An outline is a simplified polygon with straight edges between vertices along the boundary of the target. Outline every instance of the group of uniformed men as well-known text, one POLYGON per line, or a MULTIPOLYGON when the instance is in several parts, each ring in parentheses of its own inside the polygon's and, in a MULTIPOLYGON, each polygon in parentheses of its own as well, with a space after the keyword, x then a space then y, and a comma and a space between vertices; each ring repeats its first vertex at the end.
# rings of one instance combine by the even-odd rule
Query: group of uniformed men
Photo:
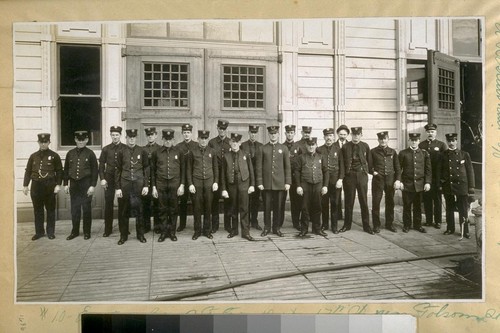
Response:
POLYGON ((423 233, 421 203, 423 197, 426 225, 441 228, 441 195, 445 196, 447 235, 455 232, 454 212, 457 208, 465 237, 469 238, 467 215, 470 196, 474 194, 474 175, 469 154, 457 148, 457 133, 446 134, 447 144, 436 139, 436 124, 425 125, 428 138, 421 142, 419 133, 409 133, 409 147, 398 153, 388 146, 389 136, 387 131, 377 133, 379 145, 372 149, 362 140, 362 128, 342 125, 335 130, 331 128, 323 129, 325 145, 317 147, 317 138, 311 136, 312 127, 303 126, 300 141, 294 142, 296 125, 285 125, 286 142, 278 143, 279 126, 267 126, 269 142, 264 144, 257 141, 259 126, 249 125, 249 139, 242 143, 242 135, 234 133, 228 134, 229 121, 219 120, 217 124, 218 135, 209 140, 210 131, 198 130, 198 142, 192 141, 192 124, 183 124, 181 128, 182 141, 174 146, 174 129, 162 130, 162 146, 156 143, 158 134, 154 127, 144 129, 148 143, 143 148, 136 144, 138 129, 126 129, 126 145, 121 142, 122 128, 116 125, 109 128, 112 142, 103 148, 98 161, 93 151, 86 147, 90 137, 86 131, 75 131, 76 147, 68 151, 63 168, 60 156, 49 148, 50 133, 38 134, 39 150, 30 156, 25 172, 23 193, 27 195, 30 181, 35 220, 35 240, 44 236, 44 207, 47 212, 46 232, 49 239, 55 239, 55 197, 62 183, 71 200, 72 230, 68 240, 79 236, 81 215, 83 211, 83 233, 85 240, 91 237, 91 203, 98 177, 105 192, 104 238, 113 233, 113 199, 118 198, 119 246, 128 240, 129 230, 129 217, 136 217, 136 236, 141 243, 147 242, 144 234, 152 229, 160 235, 157 241, 162 242, 167 238, 177 241, 176 233, 185 229, 189 195, 191 197, 194 226, 193 241, 203 235, 210 239, 219 228, 219 204, 223 197, 224 225, 228 239, 236 236, 241 223, 241 236, 251 241, 250 227, 260 230, 263 237, 271 233, 282 238, 286 196, 289 192, 292 225, 299 231, 298 236, 303 237, 309 232, 309 221, 314 234, 326 236, 325 230, 330 230, 335 234, 351 230, 356 193, 360 204, 363 230, 370 234, 379 233, 381 228, 380 209, 381 198, 385 195, 385 228, 394 232, 394 196, 396 190, 402 190, 403 206, 403 233, 412 228, 423 233), (369 225, 368 194, 368 174, 372 175, 372 229, 369 225), (261 196, 264 210, 264 224, 262 229, 257 220, 261 196), (344 192, 345 212, 342 218, 341 198, 342 188, 344 192), (338 219, 345 219, 342 228, 338 228, 338 219))

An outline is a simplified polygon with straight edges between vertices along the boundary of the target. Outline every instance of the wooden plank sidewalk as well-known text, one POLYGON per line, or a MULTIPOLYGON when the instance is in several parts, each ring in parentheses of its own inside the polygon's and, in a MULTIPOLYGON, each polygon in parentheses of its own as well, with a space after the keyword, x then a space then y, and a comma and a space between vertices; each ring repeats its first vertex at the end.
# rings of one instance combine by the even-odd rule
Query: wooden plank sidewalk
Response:
MULTIPOLYGON (((143 244, 135 239, 135 228, 131 218, 130 238, 122 247, 116 244, 119 238, 117 225, 109 238, 103 238, 103 220, 93 220, 92 239, 84 240, 82 236, 70 241, 65 240, 71 229, 71 221, 57 221, 55 240, 42 239, 31 242, 33 227, 31 223, 17 223, 17 302, 121 302, 128 301, 143 302, 190 292, 195 294, 184 297, 183 301, 312 300, 388 300, 421 299, 481 299, 481 284, 458 275, 450 267, 456 266, 456 260, 469 256, 402 262, 373 266, 363 266, 335 271, 303 273, 309 269, 354 264, 363 264, 377 261, 415 258, 438 254, 475 252, 475 240, 458 240, 458 235, 442 236, 443 230, 428 228, 427 235, 412 231, 407 234, 402 233, 400 224, 396 235, 384 229, 377 235, 365 234, 357 223, 350 232, 336 235, 329 232, 327 237, 312 235, 298 239, 296 230, 290 227, 283 228, 286 237, 280 238, 274 235, 260 238, 260 232, 252 230, 252 234, 258 241, 250 242, 239 237, 229 239, 223 230, 215 233, 213 241, 201 236, 196 242, 192 240, 192 220, 189 216, 187 229, 177 235, 179 240, 173 243, 168 239, 162 243, 157 242, 158 236, 150 232, 146 235, 147 243, 143 244), (297 273, 289 277, 280 278, 233 287, 207 294, 196 294, 197 291, 254 279, 263 278, 286 272, 297 273)), ((291 225, 288 213, 284 226, 291 225)), ((355 215, 354 221, 361 220, 355 215)))

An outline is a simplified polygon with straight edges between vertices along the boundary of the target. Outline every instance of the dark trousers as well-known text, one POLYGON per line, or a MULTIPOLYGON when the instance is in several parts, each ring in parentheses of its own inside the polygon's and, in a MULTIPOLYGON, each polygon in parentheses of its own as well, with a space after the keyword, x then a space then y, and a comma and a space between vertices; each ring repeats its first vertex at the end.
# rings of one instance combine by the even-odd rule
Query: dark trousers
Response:
POLYGON ((161 229, 160 223, 159 212, 159 205, 158 200, 152 196, 152 188, 149 188, 148 195, 143 197, 144 208, 143 206, 144 221, 145 231, 151 230, 151 217, 153 217, 153 226, 154 230, 161 229))
POLYGON ((253 193, 249 194, 249 218, 250 224, 254 227, 258 225, 258 215, 260 206, 260 202, 261 192, 258 188, 255 188, 255 190, 253 193))
POLYGON ((189 196, 189 191, 186 189, 185 193, 181 196, 179 198, 179 227, 183 229, 186 227, 187 215, 187 211, 189 196))
POLYGON ((402 192, 403 202, 403 227, 409 229, 412 225, 412 210, 413 212, 413 228, 417 229, 421 227, 422 216, 421 209, 421 204, 422 192, 411 192, 403 190, 402 192))
POLYGON ((119 226, 121 238, 127 239, 129 232, 129 217, 136 217, 136 236, 140 237, 144 235, 143 207, 142 196, 142 182, 137 182, 132 181, 128 182, 122 182, 122 193, 123 197, 119 200, 119 226))
POLYGON ((248 214, 249 200, 248 187, 249 189, 249 180, 243 181, 236 179, 240 177, 235 177, 235 183, 227 185, 227 190, 229 197, 227 200, 229 208, 228 211, 231 223, 231 227, 230 232, 234 234, 238 234, 238 215, 241 222, 242 236, 249 235, 249 227, 250 227, 248 214))
POLYGON ((78 181, 71 179, 69 188, 70 194, 71 209, 72 223, 72 229, 71 234, 79 234, 80 225, 80 221, 83 211, 83 233, 90 235, 91 231, 92 217, 91 210, 92 196, 88 196, 87 193, 88 190, 91 185, 91 180, 89 176, 78 181))
POLYGON ((380 228, 381 224, 380 219, 380 206, 383 194, 385 194, 385 227, 387 228, 392 226, 394 219, 394 197, 395 193, 394 186, 394 176, 386 176, 378 174, 372 178, 372 216, 373 224, 374 228, 380 228))
POLYGON ((204 180, 195 178, 193 178, 193 185, 195 186, 196 192, 195 194, 192 194, 193 210, 194 222, 194 230, 195 234, 202 234, 200 233, 209 234, 212 230, 212 226, 210 220, 212 212, 212 204, 214 195, 212 190, 213 178, 204 180), (202 226, 201 216, 203 213, 203 224, 202 226))
POLYGON ((345 199, 345 192, 342 187, 341 189, 337 189, 337 190, 339 193, 337 203, 337 220, 341 220, 343 219, 342 204, 342 192, 344 192, 344 201, 345 199))
POLYGON ((468 223, 465 223, 468 219, 468 215, 467 213, 469 208, 468 197, 467 195, 456 195, 458 196, 446 194, 444 195, 446 206, 446 216, 447 230, 455 233, 455 207, 458 207, 459 219, 460 224, 461 224, 464 223, 463 229, 464 227, 464 234, 469 233, 468 223))
POLYGON ((47 211, 47 225, 46 230, 48 235, 54 235, 55 231, 55 218, 56 196, 54 193, 54 189, 56 185, 55 181, 52 178, 51 180, 39 181, 32 181, 31 190, 31 197, 34 209, 35 229, 35 234, 41 236, 45 234, 44 222, 45 218, 44 208, 47 211))
POLYGON ((104 212, 104 220, 105 228, 104 232, 108 234, 112 233, 113 225, 113 217, 114 205, 115 191, 114 174, 106 174, 105 179, 107 182, 107 188, 104 192, 105 203, 104 212))
POLYGON ((315 184, 305 183, 303 186, 302 214, 301 221, 301 228, 300 226, 302 232, 308 232, 309 219, 312 223, 312 232, 315 233, 319 232, 321 229, 321 224, 320 220, 321 212, 321 192, 322 184, 320 183, 315 184))
POLYGON ((180 184, 179 180, 167 180, 166 183, 158 183, 157 187, 158 195, 159 217, 160 223, 158 227, 163 235, 175 235, 176 231, 177 220, 178 214, 178 202, 177 191, 180 184))
POLYGON ((343 181, 345 197, 345 213, 344 228, 350 229, 352 225, 353 209, 357 192, 359 202, 361 211, 363 230, 367 230, 369 227, 369 212, 367 200, 368 182, 368 175, 362 171, 352 171, 347 173, 343 181))
MULTIPOLYGON (((211 209, 213 210, 211 212, 212 216, 212 229, 216 232, 219 228, 219 201, 221 197, 222 199, 220 187, 217 191, 213 192, 212 205, 211 209)), ((231 226, 228 214, 228 205, 226 201, 227 200, 223 200, 224 220, 224 230, 229 231, 231 226)))
POLYGON ((272 227, 273 232, 280 231, 281 219, 282 205, 284 205, 285 191, 283 190, 265 190, 265 188, 262 192, 264 203, 264 228, 266 231, 270 231, 272 227), (272 212, 272 225, 271 224, 271 210, 272 212))
POLYGON ((321 206, 322 222, 321 229, 325 230, 329 229, 329 221, 331 221, 331 227, 332 231, 337 230, 338 226, 338 211, 340 207, 339 203, 341 194, 341 189, 337 189, 335 184, 329 184, 328 189, 328 194, 321 196, 321 206))
MULTIPOLYGON (((290 209, 293 227, 300 228, 301 222, 300 217, 301 219, 302 205, 303 197, 297 194, 296 190, 298 185, 292 183, 288 192, 290 199, 290 209)), ((280 227, 283 226, 285 213, 285 205, 287 193, 285 190, 284 195, 281 216, 281 222, 280 227)))
POLYGON ((423 198, 425 215, 426 219, 426 224, 434 224, 438 225, 442 223, 442 194, 436 186, 432 185, 430 190, 423 193, 423 198))

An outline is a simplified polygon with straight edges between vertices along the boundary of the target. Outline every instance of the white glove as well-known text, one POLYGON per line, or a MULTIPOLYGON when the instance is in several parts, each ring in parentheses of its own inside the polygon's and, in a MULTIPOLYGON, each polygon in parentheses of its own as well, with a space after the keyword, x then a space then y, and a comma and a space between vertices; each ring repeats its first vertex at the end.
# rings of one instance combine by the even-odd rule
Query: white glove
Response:
POLYGON ((185 184, 181 184, 178 189, 177 192, 177 196, 181 196, 184 195, 185 188, 184 185, 185 184))
POLYGON ((64 192, 67 194, 69 194, 69 186, 67 185, 65 186, 64 187, 64 192))
POLYGON ((60 190, 61 189, 60 185, 56 185, 54 189, 54 193, 57 194, 60 190))
POLYGON ((431 189, 431 185, 427 183, 427 184, 424 185, 424 191, 427 192, 431 189))
POLYGON ((158 198, 158 192, 156 186, 153 186, 152 191, 152 195, 154 198, 158 198))
POLYGON ((87 196, 89 196, 89 197, 93 195, 95 190, 96 189, 92 186, 90 186, 87 192, 87 196))
POLYGON ((26 195, 29 193, 29 189, 28 186, 24 186, 23 189, 23 194, 26 195))
POLYGON ((117 198, 122 198, 123 196, 122 191, 121 189, 117 189, 116 191, 115 189, 115 194, 117 198))
POLYGON ((194 185, 190 185, 189 188, 190 193, 195 194, 196 192, 195 186, 194 185))
POLYGON ((303 188, 299 186, 300 187, 297 187, 296 191, 298 195, 302 196, 303 194, 303 188))
POLYGON ((290 189, 290 185, 289 184, 285 184, 285 191, 288 191, 290 189))
POLYGON ((323 195, 324 195, 328 193, 328 187, 324 186, 323 188, 322 186, 321 193, 323 195))
POLYGON ((107 189, 108 185, 106 180, 104 179, 102 179, 100 183, 101 185, 104 189, 105 190, 107 189))
POLYGON ((336 188, 338 189, 342 188, 343 184, 343 180, 342 179, 338 179, 336 183, 336 188))
POLYGON ((248 194, 250 194, 254 192, 255 192, 255 190, 254 186, 250 186, 248 190, 248 194))
POLYGON ((394 184, 394 189, 396 190, 401 189, 401 187, 402 183, 398 180, 396 180, 394 184))
POLYGON ((222 197, 227 199, 228 197, 229 199, 229 195, 227 191, 225 189, 224 192, 223 190, 221 194, 222 196, 222 197))
POLYGON ((141 194, 144 196, 145 196, 147 195, 149 191, 148 187, 143 187, 141 194))
POLYGON ((263 189, 264 191, 264 186, 262 185, 258 185, 258 189, 262 191, 263 189))
POLYGON ((214 192, 218 190, 218 184, 216 183, 214 183, 212 187, 212 191, 214 192))

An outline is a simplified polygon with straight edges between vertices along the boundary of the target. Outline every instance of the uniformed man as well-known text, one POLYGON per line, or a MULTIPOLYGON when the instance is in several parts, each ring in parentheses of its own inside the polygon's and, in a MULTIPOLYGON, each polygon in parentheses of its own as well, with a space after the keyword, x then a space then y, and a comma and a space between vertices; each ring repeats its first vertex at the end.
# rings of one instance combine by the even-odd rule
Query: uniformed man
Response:
POLYGON ((264 206, 264 222, 265 226, 261 236, 263 237, 269 234, 272 228, 273 233, 280 237, 284 236, 280 229, 282 208, 284 196, 284 191, 290 190, 291 178, 291 171, 289 153, 285 145, 278 143, 278 135, 279 126, 273 125, 267 127, 270 141, 257 150, 256 163, 257 174, 256 183, 263 194, 264 206), (271 209, 273 213, 272 216, 272 226, 271 225, 271 209))
POLYGON ((372 163, 369 145, 361 140, 362 136, 362 127, 352 127, 351 130, 352 141, 346 143, 342 148, 345 168, 345 176, 343 182, 345 197, 345 219, 344 224, 340 232, 344 232, 351 229, 354 204, 357 192, 359 202, 361 210, 362 222, 364 231, 370 234, 375 234, 369 224, 369 213, 367 200, 368 180, 368 173, 372 167, 372 163))
POLYGON ((248 203, 249 195, 255 191, 255 181, 252 161, 250 153, 240 149, 241 134, 231 133, 230 139, 231 151, 225 154, 222 167, 221 183, 222 195, 227 201, 229 205, 229 215, 231 223, 231 230, 227 237, 231 238, 238 235, 238 215, 241 222, 242 233, 242 237, 252 242, 253 238, 250 234, 250 226, 248 214, 248 203))
POLYGON ((47 223, 46 230, 49 239, 55 239, 55 221, 56 195, 59 191, 63 175, 62 163, 59 155, 48 148, 50 144, 50 133, 39 133, 38 140, 39 150, 29 157, 25 171, 23 185, 23 192, 26 196, 29 191, 28 185, 31 181, 31 195, 34 211, 35 234, 32 238, 33 241, 45 236, 44 222, 45 218, 44 207, 47 213, 47 223))
POLYGON ((302 126, 301 134, 301 138, 297 143, 302 152, 306 152, 308 149, 307 144, 307 140, 311 137, 312 127, 310 126, 302 126))
POLYGON ((439 173, 440 179, 440 185, 444 195, 446 204, 446 216, 447 230, 443 233, 447 235, 455 233, 455 217, 454 215, 455 207, 458 208, 459 218, 460 224, 463 229, 463 234, 466 238, 470 238, 468 222, 469 196, 474 196, 475 181, 474 172, 470 156, 467 152, 458 149, 457 133, 449 133, 445 135, 449 147, 443 154, 442 161, 439 173))
POLYGON ((412 225, 412 209, 413 211, 413 229, 423 233, 427 232, 421 225, 422 216, 421 209, 421 199, 423 191, 427 192, 431 189, 432 174, 430 157, 427 151, 419 148, 420 133, 409 133, 409 138, 410 142, 409 147, 401 151, 398 156, 401 169, 401 187, 403 199, 403 232, 407 233, 412 225))
POLYGON ((126 134, 127 146, 118 152, 117 163, 117 169, 115 176, 116 195, 119 201, 119 217, 120 239, 117 245, 121 245, 127 241, 129 233, 129 216, 136 216, 136 235, 138 240, 142 243, 146 242, 144 235, 143 204, 143 197, 147 195, 149 190, 148 184, 149 182, 150 170, 148 154, 144 149, 136 144, 138 129, 127 129, 126 134))
POLYGON ((192 150, 188 156, 187 181, 189 185, 189 190, 192 196, 194 221, 194 234, 192 239, 197 240, 202 233, 208 238, 213 239, 211 221, 213 193, 218 190, 219 174, 219 170, 217 154, 216 150, 208 146, 208 138, 211 131, 202 130, 198 130, 198 148, 192 150), (200 218, 203 213, 203 226, 200 218))
MULTIPOLYGON (((350 132, 349 128, 345 125, 343 124, 338 127, 336 131, 338 139, 334 143, 338 148, 342 149, 343 145, 348 142, 347 138, 350 133, 350 132)), ((342 206, 342 193, 338 196, 337 209, 337 213, 338 211, 337 217, 338 221, 343 219, 342 206)), ((344 192, 344 199, 345 197, 345 190, 344 192)), ((342 192, 342 190, 339 191, 342 192)))
POLYGON ((338 214, 337 210, 341 207, 337 205, 340 199, 344 174, 344 163, 342 151, 334 142, 334 136, 335 130, 332 128, 327 128, 323 130, 325 144, 317 149, 318 153, 324 156, 326 160, 329 175, 328 194, 321 197, 321 201, 322 221, 321 230, 325 230, 329 229, 329 218, 331 221, 331 229, 334 234, 338 234, 338 214))
POLYGON ((393 225, 394 219, 394 201, 395 189, 400 189, 400 168, 398 156, 396 151, 388 146, 389 139, 389 135, 388 131, 384 131, 377 134, 379 145, 371 150, 373 169, 369 172, 373 175, 372 182, 372 218, 375 233, 379 233, 381 224, 380 219, 380 204, 383 196, 385 193, 385 228, 393 232, 397 232, 393 225))
POLYGON ((303 196, 301 226, 301 230, 298 237, 304 237, 308 232, 308 216, 312 224, 312 232, 317 235, 325 236, 327 235, 321 228, 321 198, 328 193, 329 176, 328 163, 326 157, 316 152, 317 146, 317 138, 313 137, 306 140, 307 147, 307 151, 298 157, 297 169, 295 174, 297 186, 297 194, 303 196))
MULTIPOLYGON (((249 153, 251 157, 254 174, 254 178, 255 180, 256 164, 256 152, 258 148, 262 146, 262 143, 257 141, 257 138, 259 129, 259 125, 249 125, 249 139, 241 144, 241 149, 249 153)), ((250 226, 258 230, 262 230, 258 222, 258 214, 260 206, 261 199, 261 194, 259 189, 255 187, 255 191, 249 194, 249 214, 250 226)))
POLYGON ((117 162, 118 152, 126 146, 120 141, 122 132, 122 128, 119 126, 110 126, 110 134, 112 142, 104 147, 99 158, 99 176, 101 180, 101 185, 104 190, 105 205, 104 214, 105 229, 102 237, 107 237, 112 233, 113 225, 113 215, 115 192, 115 175, 117 167, 117 162))
MULTIPOLYGON (((193 149, 198 148, 198 143, 192 139, 192 134, 193 126, 187 123, 181 125, 181 132, 183 139, 180 143, 179 142, 176 146, 184 156, 184 164, 183 169, 187 170, 188 155, 193 149)), ((187 211, 189 196, 189 192, 186 190, 182 196, 180 196, 179 211, 179 225, 176 231, 180 232, 184 230, 186 226, 187 216, 187 211)), ((187 185, 187 178, 182 181, 187 185)), ((183 173, 187 176, 187 172, 183 173)))
MULTIPOLYGON (((146 233, 151 230, 151 217, 153 217, 153 228, 155 233, 159 234, 161 230, 159 215, 159 205, 158 200, 152 196, 152 188, 151 177, 148 182, 149 186, 149 190, 147 195, 143 197, 144 209, 144 232, 146 233)), ((147 152, 149 159, 150 166, 153 152, 162 147, 156 142, 157 136, 158 138, 156 127, 149 127, 144 129, 147 140, 147 144, 142 148, 147 152)))
POLYGON ((168 237, 173 241, 177 241, 176 232, 178 212, 178 196, 182 196, 185 191, 185 186, 184 182, 186 178, 185 172, 186 170, 184 161, 185 155, 178 147, 174 147, 174 130, 170 129, 163 129, 162 134, 163 146, 152 153, 151 164, 152 193, 153 197, 158 199, 160 224, 160 236, 157 242, 162 242, 168 237))
POLYGON ((297 194, 297 189, 296 176, 295 174, 297 169, 298 157, 302 152, 298 143, 294 141, 294 138, 296 129, 296 125, 285 125, 285 135, 286 139, 284 145, 288 148, 290 160, 292 178, 292 182, 289 191, 284 193, 285 198, 283 200, 282 210, 281 217, 282 218, 281 225, 282 226, 284 222, 286 196, 289 192, 290 199, 290 211, 292 220, 292 224, 294 228, 300 231, 301 227, 300 217, 302 208, 302 196, 297 194))
MULTIPOLYGON (((230 149, 229 139, 227 136, 227 130, 229 123, 227 120, 218 120, 217 127, 218 135, 214 138, 209 141, 208 146, 216 151, 218 167, 219 167, 218 174, 221 174, 222 161, 224 156, 230 149)), ((221 197, 221 193, 220 189, 213 193, 212 212, 212 233, 216 233, 219 227, 219 202, 221 197)), ((229 232, 231 227, 230 224, 228 212, 228 205, 224 199, 224 229, 229 232)))
POLYGON ((432 172, 432 181, 430 190, 423 193, 423 198, 426 221, 425 226, 433 226, 437 229, 441 228, 442 218, 442 194, 440 190, 440 181, 438 178, 438 170, 443 152, 448 148, 445 143, 436 139, 437 131, 437 125, 430 123, 424 126, 427 134, 427 140, 420 142, 419 148, 427 151, 430 156, 432 172))
POLYGON ((83 210, 83 232, 85 241, 91 238, 92 213, 91 208, 92 199, 97 182, 98 174, 98 165, 95 153, 90 149, 86 147, 89 140, 88 131, 75 131, 74 135, 76 147, 67 152, 64 167, 64 186, 65 192, 70 194, 72 223, 72 230, 67 240, 73 239, 79 235, 80 225, 80 220, 83 210))

